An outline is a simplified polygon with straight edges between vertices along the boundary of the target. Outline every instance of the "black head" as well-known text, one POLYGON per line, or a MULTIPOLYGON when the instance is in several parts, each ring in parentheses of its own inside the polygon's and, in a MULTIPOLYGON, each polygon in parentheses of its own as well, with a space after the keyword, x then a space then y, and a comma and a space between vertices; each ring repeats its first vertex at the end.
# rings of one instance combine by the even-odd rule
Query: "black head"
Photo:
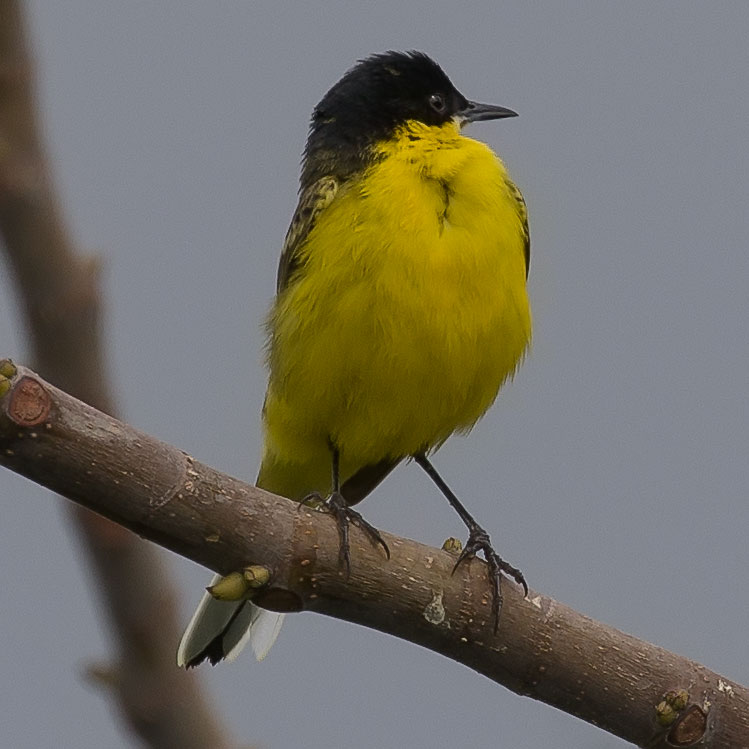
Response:
POLYGON ((437 63, 421 52, 395 52, 391 51, 365 58, 346 73, 326 94, 314 110, 305 156, 303 183, 315 177, 321 171, 330 173, 331 159, 336 158, 336 168, 346 170, 346 161, 353 163, 348 171, 358 167, 373 143, 387 138, 401 125, 410 120, 438 126, 455 119, 462 123, 479 120, 515 116, 511 110, 491 105, 484 105, 469 101, 457 90, 437 63))

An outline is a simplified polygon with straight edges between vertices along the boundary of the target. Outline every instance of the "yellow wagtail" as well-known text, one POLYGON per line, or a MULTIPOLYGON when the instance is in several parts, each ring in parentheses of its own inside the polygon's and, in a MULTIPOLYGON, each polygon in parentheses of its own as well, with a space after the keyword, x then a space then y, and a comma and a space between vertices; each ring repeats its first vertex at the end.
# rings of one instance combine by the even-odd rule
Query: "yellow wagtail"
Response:
MULTIPOLYGON (((314 111, 302 166, 300 196, 281 254, 275 300, 267 320, 269 381, 263 412, 265 442, 257 486, 301 502, 311 496, 327 497, 320 507, 333 515, 339 527, 341 564, 349 567, 349 524, 357 525, 388 553, 382 537, 351 506, 366 496, 401 460, 412 459, 428 473, 468 527, 469 539, 456 564, 483 551, 493 586, 492 611, 496 630, 501 605, 500 580, 503 572, 527 589, 522 573, 497 556, 487 535, 439 476, 428 457, 454 432, 467 432, 493 403, 503 382, 514 373, 529 346, 532 320, 525 286, 529 264, 529 235, 525 202, 499 158, 484 144, 464 136, 461 128, 471 122, 516 116, 512 110, 466 100, 436 63, 420 52, 386 52, 361 61, 327 92, 314 111)), ((276 638, 282 616, 259 608, 249 600, 217 601, 207 593, 181 641, 177 661, 183 666, 234 658, 249 639, 260 658, 276 638)))

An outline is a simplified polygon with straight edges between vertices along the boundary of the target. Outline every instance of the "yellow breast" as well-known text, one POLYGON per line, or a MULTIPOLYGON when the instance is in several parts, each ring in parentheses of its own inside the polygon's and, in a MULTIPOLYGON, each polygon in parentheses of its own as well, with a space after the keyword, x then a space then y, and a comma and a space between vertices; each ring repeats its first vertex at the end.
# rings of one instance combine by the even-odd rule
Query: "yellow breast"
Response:
POLYGON ((503 382, 514 372, 530 341, 531 323, 525 281, 524 228, 516 197, 503 165, 486 145, 461 136, 453 123, 437 128, 411 123, 394 140, 380 145, 378 161, 359 178, 346 183, 321 215, 302 249, 303 272, 279 297, 272 315, 274 364, 265 406, 266 460, 310 464, 304 484, 324 482, 324 486, 304 486, 305 491, 328 489, 330 442, 341 450, 343 479, 363 465, 389 457, 403 457, 440 445, 453 431, 469 429, 490 406, 503 382), (311 463, 320 461, 321 468, 312 470, 311 463))

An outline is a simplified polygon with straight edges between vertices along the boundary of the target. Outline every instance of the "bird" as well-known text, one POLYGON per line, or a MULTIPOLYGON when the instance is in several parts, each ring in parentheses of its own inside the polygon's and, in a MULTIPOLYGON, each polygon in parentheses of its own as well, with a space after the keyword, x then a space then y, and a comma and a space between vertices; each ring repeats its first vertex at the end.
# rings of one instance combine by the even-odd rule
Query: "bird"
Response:
MULTIPOLYGON (((329 89, 314 109, 302 162, 298 204, 287 232, 278 267, 276 293, 266 320, 268 384, 262 414, 264 441, 257 485, 275 494, 314 505, 333 516, 339 529, 339 564, 350 570, 349 529, 354 524, 389 557, 389 550, 380 533, 353 508, 400 463, 413 461, 427 473, 466 525, 469 537, 454 567, 482 552, 487 562, 495 633, 502 604, 500 582, 504 574, 529 591, 522 573, 499 556, 486 533, 435 469, 431 456, 454 433, 467 433, 493 404, 503 384, 514 375, 530 346, 532 322, 527 287, 530 247, 526 202, 499 157, 484 143, 465 136, 464 127, 472 123, 518 116, 512 109, 468 100, 452 83, 439 65, 422 51, 388 51, 361 59, 329 89)), ((249 600, 221 601, 206 592, 179 645, 178 664, 189 668, 203 661, 233 660, 250 640, 258 660, 264 657, 278 634, 283 615, 261 609, 249 600)))

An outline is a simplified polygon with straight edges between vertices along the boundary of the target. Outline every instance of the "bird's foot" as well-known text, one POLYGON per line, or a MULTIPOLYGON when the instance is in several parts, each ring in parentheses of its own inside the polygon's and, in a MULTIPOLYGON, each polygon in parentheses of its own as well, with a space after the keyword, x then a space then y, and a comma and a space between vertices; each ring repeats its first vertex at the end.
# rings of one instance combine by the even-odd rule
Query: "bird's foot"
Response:
POLYGON ((339 565, 345 569, 346 575, 350 575, 350 557, 349 526, 354 525, 363 531, 374 544, 382 546, 388 559, 390 558, 390 553, 387 545, 378 530, 364 519, 360 514, 348 505, 343 495, 339 491, 335 491, 322 502, 320 495, 316 493, 309 495, 302 500, 302 505, 313 506, 320 511, 330 514, 334 517, 338 528, 340 540, 339 553, 339 565))
POLYGON ((501 579, 503 574, 511 578, 522 587, 527 597, 528 587, 522 572, 501 558, 496 552, 491 544, 490 538, 487 532, 476 523, 469 527, 469 537, 466 544, 453 568, 453 573, 463 561, 475 557, 479 551, 483 552, 488 565, 489 576, 493 587, 492 598, 492 616, 494 623, 494 634, 498 631, 500 614, 503 601, 501 590, 501 579))

